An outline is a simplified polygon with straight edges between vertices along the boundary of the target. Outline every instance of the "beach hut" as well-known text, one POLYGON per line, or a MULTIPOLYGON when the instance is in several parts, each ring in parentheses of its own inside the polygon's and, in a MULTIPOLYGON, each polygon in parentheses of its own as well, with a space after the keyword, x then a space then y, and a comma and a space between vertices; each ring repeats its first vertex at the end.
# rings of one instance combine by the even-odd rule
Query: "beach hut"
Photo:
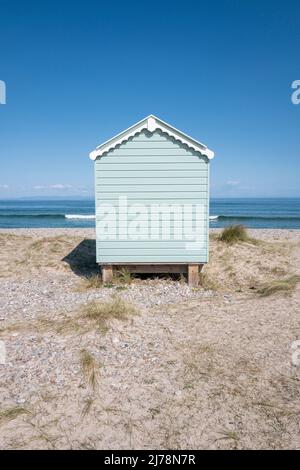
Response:
POLYGON ((95 166, 96 230, 96 261, 102 268, 103 282, 111 281, 114 271, 125 267, 132 272, 175 273, 173 272, 188 273, 189 285, 198 286, 199 270, 208 260, 209 224, 209 163, 214 155, 206 146, 173 127, 155 116, 150 115, 99 146, 89 154, 95 166))

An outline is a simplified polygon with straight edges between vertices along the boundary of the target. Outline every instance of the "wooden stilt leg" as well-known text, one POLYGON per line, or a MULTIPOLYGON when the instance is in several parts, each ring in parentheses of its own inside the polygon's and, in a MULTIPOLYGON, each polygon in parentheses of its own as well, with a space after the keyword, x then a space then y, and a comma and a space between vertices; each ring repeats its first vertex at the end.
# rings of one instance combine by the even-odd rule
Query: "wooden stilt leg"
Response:
POLYGON ((112 281, 113 277, 113 266, 109 265, 103 265, 102 268, 102 280, 104 284, 109 283, 112 281))
POLYGON ((199 265, 197 264, 189 264, 188 267, 188 283, 190 287, 198 287, 199 281, 199 265))

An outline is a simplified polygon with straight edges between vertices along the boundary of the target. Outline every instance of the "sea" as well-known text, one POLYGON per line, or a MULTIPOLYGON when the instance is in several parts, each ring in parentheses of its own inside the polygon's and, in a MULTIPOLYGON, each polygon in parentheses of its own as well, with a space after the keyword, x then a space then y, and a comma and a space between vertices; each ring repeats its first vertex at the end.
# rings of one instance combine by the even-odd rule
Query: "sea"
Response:
MULTIPOLYGON (((95 227, 95 205, 94 200, 34 200, 20 199, 18 200, 0 200, 0 228, 66 228, 95 227)), ((249 228, 261 228, 300 229, 300 198, 212 198, 210 202, 210 227, 219 228, 237 224, 241 224, 249 228)))

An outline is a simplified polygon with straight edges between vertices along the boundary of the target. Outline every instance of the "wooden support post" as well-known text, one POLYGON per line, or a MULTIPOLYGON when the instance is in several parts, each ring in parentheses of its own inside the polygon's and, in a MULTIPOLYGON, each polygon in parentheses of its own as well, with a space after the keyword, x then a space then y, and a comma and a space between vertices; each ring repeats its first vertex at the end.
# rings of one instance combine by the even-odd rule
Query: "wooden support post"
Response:
POLYGON ((102 268, 102 280, 104 284, 106 284, 111 282, 113 278, 113 266, 109 265, 103 265, 102 268))
POLYGON ((198 287, 199 281, 199 265, 197 264, 189 264, 188 267, 188 283, 190 287, 198 287))

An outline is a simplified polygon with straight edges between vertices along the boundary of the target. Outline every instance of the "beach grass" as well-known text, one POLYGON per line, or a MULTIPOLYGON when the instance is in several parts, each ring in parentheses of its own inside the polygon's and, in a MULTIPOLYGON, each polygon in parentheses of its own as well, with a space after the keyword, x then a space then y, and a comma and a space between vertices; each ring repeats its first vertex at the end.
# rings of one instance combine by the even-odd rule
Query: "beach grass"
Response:
POLYGON ((293 291, 298 283, 300 282, 300 275, 292 275, 290 277, 278 280, 275 280, 262 286, 262 287, 258 289, 258 293, 263 297, 269 296, 274 294, 278 292, 286 292, 288 293, 293 291))
POLYGON ((82 349, 80 353, 80 361, 83 374, 84 377, 89 386, 94 390, 95 390, 98 382, 98 376, 99 366, 96 361, 94 357, 90 352, 85 349, 82 349))
POLYGON ((130 271, 130 270, 126 268, 122 268, 116 273, 116 277, 115 282, 119 282, 125 284, 131 284, 133 280, 133 275, 130 271))
POLYGON ((25 333, 32 332, 40 334, 48 332, 54 332, 60 335, 66 335, 77 334, 81 335, 93 330, 99 331, 105 333, 110 329, 110 320, 126 320, 128 317, 137 313, 136 308, 131 304, 118 297, 115 297, 105 302, 95 300, 85 303, 77 308, 72 316, 62 316, 58 318, 54 318, 50 319, 43 316, 31 322, 21 322, 3 326, 0 330, 0 334, 6 334, 10 332, 16 332, 25 333))
POLYGON ((113 319, 122 320, 127 319, 129 315, 132 315, 136 313, 136 310, 134 306, 126 302, 122 299, 118 297, 114 297, 114 298, 106 302, 92 301, 86 304, 82 307, 80 316, 85 319, 91 320, 99 330, 103 332, 107 332, 109 325, 109 321, 113 319))
POLYGON ((97 289, 102 287, 109 288, 116 288, 116 290, 124 290, 126 285, 130 285, 133 281, 133 276, 131 272, 127 268, 123 268, 114 274, 114 277, 110 283, 103 284, 102 277, 98 274, 93 274, 82 280, 80 282, 76 289, 77 292, 82 292, 93 289, 97 289))
POLYGON ((0 424, 4 422, 7 422, 17 418, 18 416, 26 414, 29 414, 29 411, 22 407, 16 406, 0 411, 0 424))
POLYGON ((219 237, 219 240, 228 244, 233 244, 239 242, 244 242, 249 240, 249 237, 246 228, 242 225, 233 225, 223 229, 223 230, 219 237))
POLYGON ((101 276, 98 274, 93 274, 82 280, 81 281, 76 289, 79 292, 83 292, 88 290, 95 289, 103 287, 102 280, 101 276))
POLYGON ((219 285, 218 283, 212 276, 205 272, 201 272, 199 275, 199 282, 201 286, 202 287, 206 290, 218 291, 219 285))

